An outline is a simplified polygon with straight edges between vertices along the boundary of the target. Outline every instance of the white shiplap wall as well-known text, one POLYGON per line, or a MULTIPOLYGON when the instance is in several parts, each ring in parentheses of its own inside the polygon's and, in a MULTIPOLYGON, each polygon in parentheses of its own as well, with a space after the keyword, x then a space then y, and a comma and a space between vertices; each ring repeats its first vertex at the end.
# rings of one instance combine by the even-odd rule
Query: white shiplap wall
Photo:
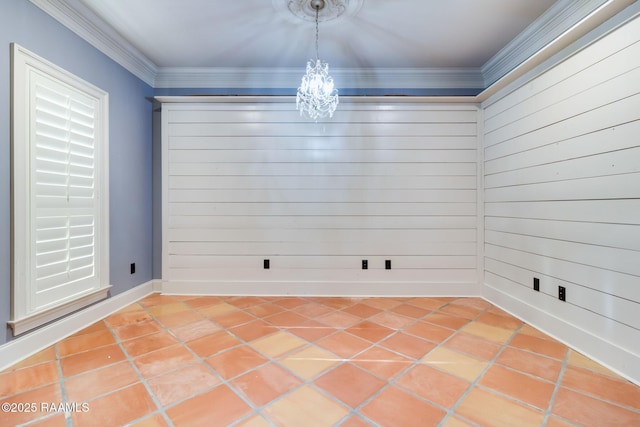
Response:
POLYGON ((505 96, 494 97, 484 104, 485 283, 483 296, 640 383, 640 230, 640 19, 635 19, 505 96), (566 302, 558 301, 558 286, 566 287, 566 302), (533 292, 532 277, 540 278, 540 292, 533 292))
POLYGON ((211 98, 210 103, 163 103, 163 269, 164 291, 182 293, 395 295, 400 294, 479 295, 477 280, 477 106, 396 102, 381 100, 350 102, 345 99, 332 119, 317 124, 298 117, 293 97, 283 102, 266 102, 258 98, 246 103, 211 98), (361 270, 362 259, 368 259, 369 270, 361 270), (270 259, 270 270, 263 269, 263 259, 270 259), (385 260, 392 260, 392 270, 385 270, 385 260))

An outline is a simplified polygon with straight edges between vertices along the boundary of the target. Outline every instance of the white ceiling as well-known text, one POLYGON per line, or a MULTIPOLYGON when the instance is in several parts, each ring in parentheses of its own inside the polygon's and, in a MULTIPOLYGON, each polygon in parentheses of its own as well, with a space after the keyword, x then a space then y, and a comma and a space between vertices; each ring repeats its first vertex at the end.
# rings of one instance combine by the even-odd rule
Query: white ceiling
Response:
MULTIPOLYGON (((332 74, 341 87, 360 88, 463 88, 480 89, 486 87, 552 44, 563 47, 635 0, 341 0, 349 3, 348 12, 335 19, 320 22, 320 58, 329 62, 332 74)), ((291 88, 296 87, 307 60, 314 57, 315 28, 314 19, 304 20, 292 15, 287 8, 288 2, 305 2, 311 0, 29 0, 155 88, 291 88)))
MULTIPOLYGON (((320 56, 335 68, 419 68, 480 67, 552 5, 556 0, 365 0, 357 13, 320 24, 320 56)), ((301 67, 309 57, 314 57, 315 24, 298 18, 293 19, 278 11, 271 0, 81 0, 159 67, 301 67)))

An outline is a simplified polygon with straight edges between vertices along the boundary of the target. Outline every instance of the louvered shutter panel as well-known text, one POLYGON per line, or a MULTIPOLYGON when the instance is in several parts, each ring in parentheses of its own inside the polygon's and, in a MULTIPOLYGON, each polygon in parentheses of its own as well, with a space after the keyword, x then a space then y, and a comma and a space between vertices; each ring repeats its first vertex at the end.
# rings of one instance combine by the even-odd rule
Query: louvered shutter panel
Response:
POLYGON ((96 100, 73 88, 39 75, 31 80, 32 102, 31 148, 32 180, 31 209, 32 261, 32 284, 35 290, 31 307, 38 309, 86 291, 99 287, 96 272, 96 229, 99 204, 96 188, 96 100))

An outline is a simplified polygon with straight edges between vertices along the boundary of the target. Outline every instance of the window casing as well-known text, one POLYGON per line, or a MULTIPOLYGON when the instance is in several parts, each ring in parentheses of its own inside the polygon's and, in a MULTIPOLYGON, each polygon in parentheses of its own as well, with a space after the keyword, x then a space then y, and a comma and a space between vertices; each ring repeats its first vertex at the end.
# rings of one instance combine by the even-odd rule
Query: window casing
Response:
POLYGON ((12 311, 10 325, 15 336, 106 297, 109 287, 108 246, 108 94, 15 44, 12 48, 12 264, 12 311))

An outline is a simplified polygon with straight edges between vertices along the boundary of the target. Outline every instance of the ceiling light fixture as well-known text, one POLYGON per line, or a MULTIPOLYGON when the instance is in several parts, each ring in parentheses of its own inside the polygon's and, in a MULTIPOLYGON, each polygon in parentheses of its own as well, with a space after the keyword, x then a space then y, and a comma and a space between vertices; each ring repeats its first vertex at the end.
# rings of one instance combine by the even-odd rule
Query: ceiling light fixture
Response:
POLYGON ((336 109, 339 102, 338 91, 335 89, 333 80, 329 73, 329 67, 328 63, 319 59, 318 38, 319 40, 318 21, 319 11, 325 7, 325 0, 311 0, 311 6, 315 11, 316 35, 316 59, 307 61, 306 74, 303 76, 301 84, 297 91, 296 103, 296 107, 300 112, 301 116, 305 115, 317 121, 317 118, 332 117, 336 109))

